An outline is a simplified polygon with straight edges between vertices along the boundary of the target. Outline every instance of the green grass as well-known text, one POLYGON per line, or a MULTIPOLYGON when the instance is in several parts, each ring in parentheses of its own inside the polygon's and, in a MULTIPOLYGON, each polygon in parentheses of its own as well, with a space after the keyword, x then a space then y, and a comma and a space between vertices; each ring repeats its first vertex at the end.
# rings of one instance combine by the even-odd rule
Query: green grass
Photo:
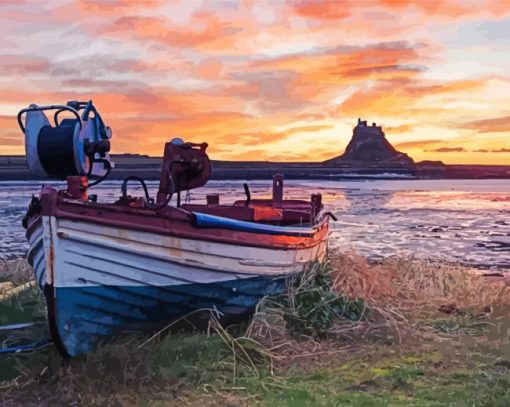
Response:
MULTIPOLYGON (((0 340, 3 347, 40 340, 49 336, 46 319, 45 302, 44 298, 39 288, 35 286, 31 286, 18 293, 0 301, 0 325, 15 324, 30 322, 35 323, 34 327, 28 330, 21 330, 14 333, 4 331, 0 331, 0 340)), ((8 355, 0 355, 0 382, 18 377, 20 373, 16 366, 16 357, 8 355)))
POLYGON ((125 405, 145 405, 164 406, 179 399, 182 404, 223 405, 229 401, 236 405, 289 406, 502 406, 510 405, 509 362, 497 347, 466 346, 453 342, 431 347, 429 343, 419 343, 412 346, 387 346, 367 343, 361 344, 353 351, 297 362, 272 372, 268 364, 259 364, 256 371, 235 357, 231 347, 217 334, 196 333, 167 335, 139 349, 142 337, 124 338, 121 343, 100 348, 96 353, 80 357, 65 363, 52 348, 32 354, 14 356, 14 361, 20 372, 29 372, 20 382, 32 377, 22 389, 11 388, 5 392, 5 401, 16 399, 16 403, 29 404, 37 393, 53 404, 79 402, 85 405, 107 405, 118 400, 125 405))
POLYGON ((35 321, 33 320, 45 321, 45 302, 44 297, 39 287, 34 285, 25 289, 19 293, 8 297, 8 298, 0 300, 0 325, 12 324, 35 321))
POLYGON ((280 388, 275 387, 264 390, 254 384, 248 388, 261 405, 296 406, 400 406, 485 406, 510 405, 510 391, 508 379, 508 370, 500 369, 496 358, 480 366, 476 366, 472 361, 473 350, 465 349, 462 358, 453 357, 449 347, 440 353, 422 354, 420 347, 414 352, 396 357, 383 350, 372 349, 363 359, 363 351, 356 353, 362 358, 354 359, 343 365, 336 361, 314 365, 315 371, 306 373, 296 372, 292 375, 282 378, 280 388))

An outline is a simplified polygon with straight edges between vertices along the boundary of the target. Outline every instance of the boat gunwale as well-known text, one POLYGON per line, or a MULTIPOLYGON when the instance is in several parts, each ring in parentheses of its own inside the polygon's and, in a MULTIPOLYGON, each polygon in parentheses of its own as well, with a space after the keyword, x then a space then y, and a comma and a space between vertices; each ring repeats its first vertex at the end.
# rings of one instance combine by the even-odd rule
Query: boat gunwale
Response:
POLYGON ((327 216, 315 228, 315 233, 308 236, 287 236, 262 233, 239 231, 216 228, 205 229, 194 227, 188 218, 179 208, 169 207, 169 210, 163 213, 127 207, 116 206, 111 204, 87 204, 77 201, 59 198, 57 189, 46 187, 41 192, 41 211, 31 215, 28 223, 26 235, 30 237, 37 225, 39 218, 46 216, 52 216, 58 219, 65 219, 114 227, 130 230, 135 230, 180 238, 186 238, 192 240, 218 242, 238 246, 248 246, 287 250, 293 250, 314 247, 327 237, 329 223, 327 216), (152 224, 146 222, 150 219, 152 224))

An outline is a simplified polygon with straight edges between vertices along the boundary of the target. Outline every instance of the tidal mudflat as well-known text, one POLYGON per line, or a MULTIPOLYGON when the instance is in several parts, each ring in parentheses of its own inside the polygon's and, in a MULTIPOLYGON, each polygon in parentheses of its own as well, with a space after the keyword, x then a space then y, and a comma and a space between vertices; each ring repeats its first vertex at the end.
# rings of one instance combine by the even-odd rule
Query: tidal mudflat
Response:
MULTIPOLYGON (((341 251, 353 250, 365 256, 370 260, 379 260, 390 256, 410 253, 421 258, 435 258, 476 268, 510 269, 510 183, 506 180, 432 180, 382 181, 287 181, 286 186, 286 198, 307 199, 311 191, 321 192, 327 209, 337 215, 338 221, 331 224, 330 246, 341 251)), ((31 196, 43 184, 31 182, 0 182, 0 255, 6 258, 16 258, 25 256, 27 247, 21 221, 31 196)), ((231 202, 239 198, 243 192, 242 181, 210 181, 205 188, 192 192, 188 198, 192 201, 204 201, 207 193, 219 193, 223 202, 231 202)), ((90 192, 98 194, 100 200, 113 201, 120 195, 120 182, 105 182, 90 192)), ((271 182, 254 181, 249 183, 253 196, 270 197, 271 182)), ((153 194, 157 190, 157 182, 149 182, 153 194)), ((142 193, 134 185, 131 193, 142 193)))

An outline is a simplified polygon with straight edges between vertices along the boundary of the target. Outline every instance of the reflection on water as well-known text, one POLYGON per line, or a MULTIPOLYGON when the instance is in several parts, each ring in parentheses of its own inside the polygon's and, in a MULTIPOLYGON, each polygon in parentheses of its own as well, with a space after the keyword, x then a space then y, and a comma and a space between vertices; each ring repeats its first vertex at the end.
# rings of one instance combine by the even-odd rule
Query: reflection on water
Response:
POLYGON ((396 192, 392 191, 366 191, 351 189, 347 189, 343 194, 347 204, 348 204, 348 212, 354 212, 358 211, 363 208, 367 209, 374 208, 383 208, 389 203, 396 192))
POLYGON ((358 193, 346 193, 346 198, 349 202, 349 206, 336 211, 339 221, 334 224, 334 230, 331 237, 331 246, 343 248, 350 247, 374 260, 404 251, 413 253, 418 256, 429 258, 433 257, 484 268, 510 268, 510 201, 505 193, 499 193, 405 192, 386 192, 358 193))
MULTIPOLYGON (((312 192, 322 192, 324 205, 338 217, 338 222, 332 222, 330 246, 342 250, 353 249, 374 260, 403 252, 410 252, 423 257, 437 257, 478 267, 510 269, 510 183, 506 180, 471 180, 461 181, 440 180, 434 181, 286 181, 286 198, 308 199, 312 192)), ((24 182, 0 183, 0 255, 7 257, 24 256, 27 248, 21 222, 25 209, 32 194, 37 192, 41 184, 24 182)), ((244 196, 242 181, 210 181, 206 188, 191 192, 189 197, 192 202, 204 202, 206 193, 220 193, 222 203, 229 203, 244 196)), ((120 182, 105 182, 93 190, 101 201, 112 201, 120 195, 120 182)), ((269 197, 271 193, 271 182, 251 181, 250 186, 253 197, 269 197)), ((157 186, 157 182, 149 182, 150 190, 153 195, 157 186)), ((141 194, 141 189, 134 185, 130 193, 141 194)))

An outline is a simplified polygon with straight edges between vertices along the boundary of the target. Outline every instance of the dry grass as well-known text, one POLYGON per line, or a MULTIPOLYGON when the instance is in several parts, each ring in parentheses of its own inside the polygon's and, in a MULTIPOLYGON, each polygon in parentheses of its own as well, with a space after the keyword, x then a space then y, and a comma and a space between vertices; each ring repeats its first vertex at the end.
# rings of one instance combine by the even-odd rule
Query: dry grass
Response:
POLYGON ((26 290, 36 286, 36 281, 29 281, 20 285, 16 285, 10 282, 6 282, 0 283, 0 301, 6 300, 26 290))
POLYGON ((34 279, 32 270, 29 264, 25 259, 6 260, 4 258, 0 258, 0 282, 8 282, 13 284, 14 286, 26 283, 34 279))
POLYGON ((448 304, 454 304, 459 308, 477 307, 489 305, 506 300, 503 294, 507 286, 501 281, 497 284, 488 284, 487 279, 481 273, 462 266, 435 261, 420 260, 412 257, 400 257, 390 258, 377 265, 369 265, 363 257, 353 253, 342 254, 338 253, 332 253, 329 260, 332 266, 334 282, 334 290, 340 294, 355 298, 359 297, 363 298, 372 305, 383 306, 393 305, 402 311, 422 312, 428 313, 448 304))
MULTIPOLYGON (((378 264, 369 264, 365 258, 354 253, 330 253, 329 264, 322 270, 331 281, 330 290, 340 297, 349 300, 362 300, 365 308, 358 319, 337 317, 333 325, 324 331, 322 335, 291 335, 285 315, 293 310, 275 306, 273 298, 265 298, 259 305, 245 336, 258 343, 277 365, 286 365, 298 359, 323 355, 329 356, 342 352, 352 352, 353 348, 373 343, 390 345, 415 342, 426 337, 431 340, 450 334, 478 335, 487 332, 486 328, 490 325, 489 318, 507 318, 510 313, 509 283, 503 279, 490 281, 480 273, 462 266, 416 259, 412 257, 402 257, 390 258, 378 264)), ((294 297, 295 293, 290 289, 288 295, 294 297)))

